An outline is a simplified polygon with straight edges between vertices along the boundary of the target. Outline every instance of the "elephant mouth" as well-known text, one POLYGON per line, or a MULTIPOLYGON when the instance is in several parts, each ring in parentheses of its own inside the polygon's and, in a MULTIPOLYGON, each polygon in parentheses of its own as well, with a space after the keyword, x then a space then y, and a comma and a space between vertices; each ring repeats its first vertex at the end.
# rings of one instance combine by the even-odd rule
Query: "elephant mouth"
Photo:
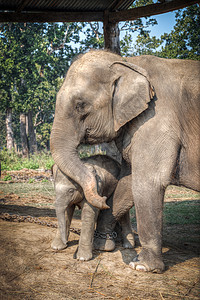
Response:
POLYGON ((100 137, 91 135, 87 135, 86 137, 85 135, 84 141, 81 143, 88 144, 97 144, 107 142, 109 142, 113 139, 107 136, 102 137, 104 138, 100 137))
POLYGON ((103 135, 102 132, 99 134, 94 130, 92 128, 88 128, 87 130, 86 128, 86 134, 85 132, 84 141, 83 139, 82 143, 87 144, 97 144, 107 142, 107 143, 112 141, 114 139, 119 135, 119 132, 115 132, 113 135, 113 132, 105 132, 103 135))
POLYGON ((85 132, 85 135, 83 141, 82 139, 82 143, 87 144, 94 144, 99 143, 101 138, 97 138, 99 137, 95 134, 94 135, 94 130, 91 129, 93 128, 87 128, 85 132))

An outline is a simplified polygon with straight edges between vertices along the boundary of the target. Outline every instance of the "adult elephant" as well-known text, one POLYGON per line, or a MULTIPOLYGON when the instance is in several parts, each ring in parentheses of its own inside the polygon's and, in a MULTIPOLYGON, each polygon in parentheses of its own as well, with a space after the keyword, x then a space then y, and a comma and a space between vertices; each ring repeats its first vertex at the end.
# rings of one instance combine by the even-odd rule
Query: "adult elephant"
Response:
POLYGON ((188 187, 200 191, 199 171, 200 167, 199 151, 200 113, 199 105, 200 101, 200 62, 185 60, 170 60, 149 56, 134 57, 126 59, 106 51, 91 51, 81 56, 73 63, 57 96, 55 117, 51 135, 51 149, 54 160, 62 171, 82 186, 86 199, 92 204, 100 208, 107 208, 105 197, 98 196, 95 177, 79 159, 77 149, 80 143, 86 143, 91 144, 115 140, 122 153, 124 158, 132 166, 132 192, 135 205, 139 238, 143 249, 132 266, 137 269, 162 272, 164 268, 161 251, 162 243, 162 216, 164 192, 167 186, 171 183, 188 187))

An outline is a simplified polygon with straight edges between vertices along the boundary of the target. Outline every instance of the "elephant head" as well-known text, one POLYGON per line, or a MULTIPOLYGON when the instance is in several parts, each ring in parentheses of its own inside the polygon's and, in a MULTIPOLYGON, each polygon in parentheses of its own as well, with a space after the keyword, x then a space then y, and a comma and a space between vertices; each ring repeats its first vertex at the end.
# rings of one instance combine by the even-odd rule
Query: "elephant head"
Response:
POLYGON ((101 209, 107 208, 105 201, 106 197, 100 197, 97 191, 97 182, 94 174, 79 159, 77 147, 82 143, 92 144, 111 141, 119 135, 122 127, 131 120, 148 108, 148 103, 151 99, 153 95, 153 89, 149 81, 148 75, 145 70, 135 65, 125 62, 120 56, 104 51, 91 51, 83 55, 72 64, 68 71, 63 84, 57 96, 55 115, 51 136, 51 151, 55 162, 63 172, 79 184, 83 189, 86 199, 93 205, 101 209))

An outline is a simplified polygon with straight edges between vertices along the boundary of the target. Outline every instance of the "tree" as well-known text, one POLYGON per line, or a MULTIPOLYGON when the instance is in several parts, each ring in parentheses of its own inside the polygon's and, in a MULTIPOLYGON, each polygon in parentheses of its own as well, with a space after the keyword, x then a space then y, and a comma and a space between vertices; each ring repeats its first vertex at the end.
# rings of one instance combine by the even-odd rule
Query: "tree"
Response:
POLYGON ((0 111, 0 149, 1 149, 5 147, 6 147, 6 120, 5 122, 6 117, 6 113, 2 111, 0 111))
POLYGON ((192 6, 185 8, 187 9, 177 11, 175 17, 176 23, 173 29, 170 34, 165 34, 161 37, 163 42, 165 43, 159 55, 160 56, 168 58, 172 58, 191 59, 200 60, 200 25, 199 27, 200 21, 200 8, 197 4, 192 6))
MULTIPOLYGON (((122 56, 131 56, 133 52, 133 34, 143 34, 149 32, 148 30, 149 26, 153 26, 157 24, 156 18, 147 17, 142 19, 138 19, 134 21, 128 21, 119 23, 119 29, 121 33, 122 38, 120 42, 120 48, 122 56), (125 35, 122 33, 125 32, 125 35)), ((91 22, 87 23, 82 23, 83 27, 81 30, 84 35, 84 37, 80 42, 81 45, 79 49, 80 52, 84 52, 91 48, 96 49, 100 49, 104 48, 104 39, 102 27, 100 22, 91 22)), ((153 0, 138 0, 130 7, 133 8, 153 3, 153 0)))
POLYGON ((21 132, 21 144, 24 145, 24 153, 27 153, 26 141, 28 141, 29 150, 33 152, 37 149, 35 132, 37 127, 38 129, 43 122, 52 122, 55 102, 55 96, 72 58, 79 50, 72 47, 70 43, 79 41, 79 31, 82 25, 70 23, 59 24, 55 23, 46 23, 42 24, 36 23, 5 23, 0 25, 0 69, 2 76, 0 80, 1 98, 0 111, 8 111, 10 133, 7 131, 7 136, 12 136, 11 132, 12 124, 12 112, 14 111, 21 121, 21 130, 16 132, 21 132))
MULTIPOLYGON (((24 155, 28 155, 28 150, 33 154, 36 150, 49 149, 49 138, 54 115, 56 93, 61 85, 67 70, 73 58, 77 53, 86 51, 90 48, 102 49, 104 44, 102 25, 97 22, 92 22, 88 23, 6 23, 0 24, 0 71, 2 75, 0 79, 0 111, 5 112, 9 112, 9 120, 7 128, 7 136, 14 139, 9 145, 23 146, 24 155)), ((121 42, 121 55, 131 55, 132 51, 133 33, 148 34, 148 26, 156 24, 156 20, 151 18, 144 18, 146 19, 120 23, 120 29, 127 32, 121 42)), ((138 0, 134 2, 133 7, 153 3, 153 0, 138 0)))
POLYGON ((150 36, 149 32, 143 32, 143 33, 138 35, 134 47, 133 54, 136 55, 156 55, 158 47, 163 43, 162 39, 158 38, 154 37, 156 36, 150 37, 150 36))
POLYGON ((9 107, 6 111, 6 131, 7 135, 6 133, 7 149, 11 151, 14 146, 13 130, 12 127, 12 109, 10 108, 9 107))
MULTIPOLYGON (((122 34, 125 30, 125 34, 124 36, 120 42, 121 54, 123 56, 132 56, 134 52, 134 36, 138 35, 141 36, 146 36, 150 33, 149 26, 152 26, 157 25, 157 20, 154 18, 148 17, 137 19, 133 21, 128 21, 120 23, 120 31, 122 34)), ((138 0, 134 2, 134 4, 130 8, 134 8, 150 4, 153 4, 153 0, 138 0)))
POLYGON ((199 27, 200 19, 200 9, 198 5, 194 5, 182 10, 178 10, 175 15, 175 25, 173 29, 169 34, 165 33, 159 38, 153 37, 150 36, 149 32, 144 32, 138 35, 135 42, 134 49, 134 55, 140 55, 145 54, 156 55, 160 57, 168 58, 191 59, 200 60, 200 25, 199 27))

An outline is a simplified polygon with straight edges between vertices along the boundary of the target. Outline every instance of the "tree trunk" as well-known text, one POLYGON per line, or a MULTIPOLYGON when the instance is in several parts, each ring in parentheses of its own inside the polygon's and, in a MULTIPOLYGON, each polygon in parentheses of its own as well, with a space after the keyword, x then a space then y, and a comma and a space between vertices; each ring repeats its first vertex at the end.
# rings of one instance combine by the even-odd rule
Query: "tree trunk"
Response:
POLYGON ((28 111, 27 120, 28 118, 28 127, 29 143, 29 149, 31 154, 32 154, 37 151, 37 147, 36 136, 34 128, 33 121, 32 111, 28 111))
POLYGON ((29 152, 28 149, 28 141, 26 131, 26 114, 22 113, 20 115, 20 130, 21 140, 22 150, 22 154, 24 157, 28 157, 29 152))
POLYGON ((118 23, 113 23, 109 22, 108 18, 108 14, 109 13, 105 12, 104 17, 104 22, 103 26, 104 30, 104 48, 107 49, 108 49, 114 53, 121 55, 120 54, 120 42, 119 37, 120 31, 118 25, 118 23))
POLYGON ((6 112, 6 135, 7 145, 7 149, 10 151, 14 146, 14 142, 12 126, 12 109, 10 108, 8 108, 6 112))

